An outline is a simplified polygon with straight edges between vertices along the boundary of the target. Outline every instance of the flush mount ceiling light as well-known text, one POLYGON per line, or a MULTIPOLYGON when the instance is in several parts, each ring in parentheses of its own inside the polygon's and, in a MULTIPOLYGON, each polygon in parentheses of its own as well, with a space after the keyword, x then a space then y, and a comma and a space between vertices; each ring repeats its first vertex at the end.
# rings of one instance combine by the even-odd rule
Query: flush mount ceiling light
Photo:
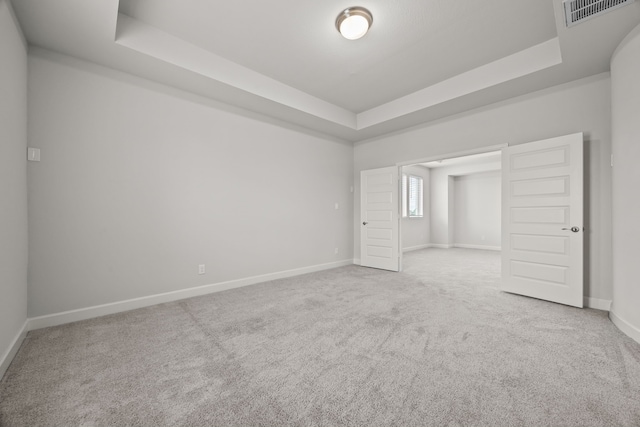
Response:
POLYGON ((373 20, 371 13, 366 9, 362 7, 350 7, 341 12, 337 17, 335 25, 337 29, 341 34, 344 37, 350 40, 355 40, 364 36, 367 32, 372 24, 373 20))

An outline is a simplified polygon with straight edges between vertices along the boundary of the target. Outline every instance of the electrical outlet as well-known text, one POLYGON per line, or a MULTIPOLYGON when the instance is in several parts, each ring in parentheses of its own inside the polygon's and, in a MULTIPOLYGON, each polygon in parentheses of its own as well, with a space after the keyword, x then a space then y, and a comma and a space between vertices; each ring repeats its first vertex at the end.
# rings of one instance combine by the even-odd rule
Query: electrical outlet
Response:
POLYGON ((334 206, 335 210, 338 210, 339 208, 339 203, 336 202, 334 206))
POLYGON ((339 249, 337 248, 335 248, 334 253, 337 255, 339 253, 339 249))
POLYGON ((198 266, 198 274, 201 275, 205 274, 206 271, 205 266, 206 265, 202 264, 198 266))

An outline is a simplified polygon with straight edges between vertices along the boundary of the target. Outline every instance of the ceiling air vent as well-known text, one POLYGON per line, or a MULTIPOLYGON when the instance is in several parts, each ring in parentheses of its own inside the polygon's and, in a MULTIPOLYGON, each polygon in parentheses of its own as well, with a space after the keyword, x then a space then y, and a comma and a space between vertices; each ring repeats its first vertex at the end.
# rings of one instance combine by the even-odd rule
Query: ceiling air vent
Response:
POLYGON ((570 27, 586 20, 631 3, 636 0, 566 0, 563 2, 564 6, 567 27, 570 27))

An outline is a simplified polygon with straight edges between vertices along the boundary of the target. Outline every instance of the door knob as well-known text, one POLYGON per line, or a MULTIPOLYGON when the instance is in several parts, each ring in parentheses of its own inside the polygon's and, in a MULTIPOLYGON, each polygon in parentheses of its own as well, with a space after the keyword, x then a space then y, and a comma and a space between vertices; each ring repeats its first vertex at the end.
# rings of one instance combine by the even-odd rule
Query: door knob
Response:
POLYGON ((569 230, 575 233, 575 232, 579 232, 581 228, 574 226, 570 228, 562 228, 562 230, 569 230))
POLYGON ((367 225, 369 223, 365 221, 366 222, 361 223, 364 225, 367 225))

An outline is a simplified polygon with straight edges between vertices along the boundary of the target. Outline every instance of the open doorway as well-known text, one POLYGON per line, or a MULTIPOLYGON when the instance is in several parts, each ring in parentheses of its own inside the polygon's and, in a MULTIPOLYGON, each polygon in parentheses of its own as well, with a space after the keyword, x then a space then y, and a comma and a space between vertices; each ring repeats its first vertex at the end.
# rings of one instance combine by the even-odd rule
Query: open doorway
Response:
POLYGON ((507 292, 578 307, 583 307, 584 231, 584 134, 576 133, 502 148, 500 153, 475 156, 473 171, 468 169, 469 155, 480 153, 460 153, 455 160, 431 158, 379 169, 361 171, 361 220, 366 232, 360 234, 362 260, 360 265, 397 271, 404 270, 402 252, 413 249, 441 247, 463 251, 471 249, 501 251, 501 290, 507 292), (500 191, 495 187, 493 200, 499 200, 500 209, 481 213, 492 199, 481 192, 476 178, 489 178, 499 170, 500 191), (486 244, 489 229, 485 228, 469 233, 469 223, 463 223, 471 218, 476 222, 472 226, 481 226, 490 220, 500 223, 500 247, 486 244), (413 246, 404 241, 413 228, 402 224, 414 220, 421 220, 424 240, 413 246), (393 269, 366 264, 367 257, 384 258, 393 262, 393 269), (466 233, 480 238, 478 243, 460 241, 466 233), (422 178, 411 179, 412 167, 424 173, 422 178), (436 187, 440 173, 446 180, 446 186, 436 187), (416 194, 422 195, 422 204, 410 199, 416 194), (439 191, 444 196, 439 200, 435 197, 439 191), (436 224, 438 220, 446 221, 444 226, 436 224), (401 218, 404 211, 413 213, 401 218))
POLYGON ((462 248, 501 251, 501 150, 483 153, 436 160, 402 166, 401 207, 401 246, 403 253, 428 248, 462 248))

